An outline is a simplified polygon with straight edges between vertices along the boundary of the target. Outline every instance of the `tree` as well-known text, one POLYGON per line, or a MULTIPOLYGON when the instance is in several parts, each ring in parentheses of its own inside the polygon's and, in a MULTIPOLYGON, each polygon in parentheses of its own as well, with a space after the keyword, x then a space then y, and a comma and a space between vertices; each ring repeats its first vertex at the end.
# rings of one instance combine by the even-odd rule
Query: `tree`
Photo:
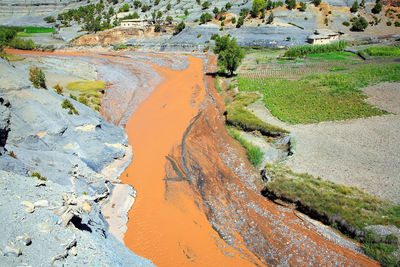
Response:
POLYGON ((354 31, 363 31, 367 28, 368 24, 367 20, 364 17, 360 16, 356 18, 355 18, 352 23, 352 28, 349 30, 354 31))
POLYGON ((166 20, 169 24, 172 24, 173 20, 172 16, 168 16, 167 15, 166 20))
POLYGON ((142 6, 142 3, 140 1, 136 0, 133 2, 135 9, 136 9, 142 6))
POLYGON ((217 8, 216 6, 213 10, 213 12, 215 16, 216 18, 219 12, 218 6, 217 8))
POLYGON ((240 16, 236 25, 237 28, 240 28, 244 23, 244 17, 242 16, 240 16))
POLYGON ((202 5, 202 9, 208 9, 211 5, 212 4, 207 1, 205 1, 202 5))
POLYGON ((371 11, 373 12, 371 13, 378 14, 381 12, 382 8, 382 4, 379 2, 378 1, 374 7, 373 7, 371 11))
POLYGON ((40 68, 36 67, 35 68, 31 68, 29 71, 29 79, 33 84, 35 88, 42 88, 47 89, 46 82, 45 74, 44 73, 40 68))
POLYGON ((316 6, 319 6, 321 2, 321 0, 313 0, 313 4, 316 6))
POLYGON ((156 24, 154 28, 154 32, 160 32, 161 30, 161 25, 160 24, 156 24))
POLYGON ((180 33, 186 26, 184 22, 182 21, 175 27, 175 31, 174 33, 175 35, 180 33))
POLYGON ((171 8, 171 4, 169 2, 166 8, 168 10, 172 9, 171 8))
POLYGON ((202 24, 207 23, 207 22, 212 20, 212 15, 208 13, 203 13, 200 17, 200 23, 202 24))
POLYGON ((266 24, 271 24, 273 22, 274 18, 274 13, 273 15, 272 11, 267 19, 266 24))
POLYGON ((253 18, 257 17, 260 11, 265 9, 266 8, 266 4, 265 0, 254 0, 253 3, 251 11, 251 15, 253 18))
POLYGON ((119 10, 119 12, 128 12, 129 10, 129 5, 128 4, 124 4, 119 10))
POLYGON ((244 57, 244 52, 237 44, 235 38, 230 39, 230 36, 222 36, 224 37, 217 36, 215 39, 215 46, 213 50, 218 56, 218 60, 217 62, 219 67, 230 72, 231 76, 233 73, 239 66, 241 62, 244 57))
POLYGON ((234 16, 231 20, 232 24, 235 24, 236 22, 236 18, 234 16))
POLYGON ((45 21, 48 23, 54 23, 56 21, 54 17, 50 16, 48 16, 44 18, 44 22, 45 21))
POLYGON ((286 5, 287 3, 287 8, 290 10, 294 9, 296 6, 296 0, 285 0, 286 5))
POLYGON ((357 1, 355 1, 350 9, 351 12, 354 13, 358 11, 358 8, 359 6, 357 1))
POLYGON ((225 8, 227 9, 225 10, 230 10, 232 6, 230 2, 226 3, 225 8))

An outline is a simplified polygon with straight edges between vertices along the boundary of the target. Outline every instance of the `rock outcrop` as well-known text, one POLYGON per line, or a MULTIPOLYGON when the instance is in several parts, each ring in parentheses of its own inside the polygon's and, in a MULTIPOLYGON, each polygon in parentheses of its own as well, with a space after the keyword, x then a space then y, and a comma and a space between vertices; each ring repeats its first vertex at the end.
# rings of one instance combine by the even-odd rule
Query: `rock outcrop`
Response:
POLYGON ((116 159, 124 159, 129 162, 131 155, 127 151, 131 149, 122 129, 109 123, 97 113, 76 101, 69 99, 80 115, 71 115, 61 105, 67 97, 59 95, 52 90, 38 89, 33 88, 27 78, 27 72, 15 68, 1 59, 0 64, 0 112, 2 116, 0 122, 1 137, 0 176, 1 191, 0 206, 2 237, 0 241, 0 266, 13 266, 22 262, 32 266, 37 266, 43 263, 55 265, 62 263, 75 266, 94 264, 109 266, 146 266, 152 263, 141 258, 130 251, 108 231, 108 225, 101 212, 102 204, 108 199, 113 187, 110 181, 119 181, 118 177, 126 164, 114 165, 119 170, 110 170, 116 159), (27 245, 27 238, 17 238, 25 234, 31 238, 31 245, 27 245))

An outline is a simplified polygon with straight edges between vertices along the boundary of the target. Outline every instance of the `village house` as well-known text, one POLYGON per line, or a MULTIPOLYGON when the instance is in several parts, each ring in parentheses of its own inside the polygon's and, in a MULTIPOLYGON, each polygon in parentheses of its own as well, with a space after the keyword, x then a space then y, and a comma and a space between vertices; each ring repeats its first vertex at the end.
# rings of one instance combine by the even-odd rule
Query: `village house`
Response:
POLYGON ((314 45, 326 44, 339 40, 339 38, 341 34, 340 32, 336 32, 326 29, 322 29, 318 30, 315 30, 314 34, 309 36, 307 39, 308 42, 314 45))
POLYGON ((147 20, 137 19, 126 19, 121 21, 121 27, 128 28, 145 28, 143 27, 148 26, 148 22, 147 20))

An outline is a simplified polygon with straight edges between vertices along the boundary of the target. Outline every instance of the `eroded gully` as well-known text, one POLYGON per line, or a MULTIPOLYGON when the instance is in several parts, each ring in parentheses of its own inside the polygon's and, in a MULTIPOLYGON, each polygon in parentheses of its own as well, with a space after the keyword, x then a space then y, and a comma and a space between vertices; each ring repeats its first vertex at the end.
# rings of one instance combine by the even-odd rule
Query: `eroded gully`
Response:
MULTIPOLYGON (((228 266, 279 265, 369 266, 377 264, 365 256, 331 241, 319 233, 313 225, 299 218, 292 210, 273 203, 261 196, 262 184, 257 182, 257 178, 250 164, 245 160, 245 152, 226 132, 222 114, 223 108, 222 102, 212 87, 213 79, 204 75, 203 61, 200 57, 186 56, 189 63, 186 69, 174 70, 155 61, 134 60, 118 54, 72 53, 51 53, 29 52, 37 55, 56 56, 68 56, 110 59, 109 64, 120 64, 125 61, 140 62, 152 66, 163 79, 150 96, 137 107, 127 122, 126 131, 134 153, 133 161, 121 176, 123 182, 131 184, 137 191, 136 201, 129 213, 128 229, 124 240, 127 246, 136 253, 151 260, 158 266, 228 266)), ((148 54, 150 58, 161 58, 167 56, 160 54, 148 54)), ((126 99, 112 99, 116 103, 126 99)), ((107 90, 113 90, 112 86, 107 90)))

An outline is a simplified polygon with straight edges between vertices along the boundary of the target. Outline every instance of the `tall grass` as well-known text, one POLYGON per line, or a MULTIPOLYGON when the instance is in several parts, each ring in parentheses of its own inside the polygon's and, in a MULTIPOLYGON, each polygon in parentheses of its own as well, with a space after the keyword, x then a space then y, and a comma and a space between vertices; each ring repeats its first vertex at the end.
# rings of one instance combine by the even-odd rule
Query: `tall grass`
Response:
MULTIPOLYGON (((302 174, 296 173, 287 168, 280 165, 273 165, 267 164, 266 169, 272 180, 266 184, 266 188, 272 192, 279 198, 288 200, 317 211, 320 214, 324 214, 333 218, 338 218, 357 230, 365 232, 365 227, 371 225, 394 225, 400 228, 400 204, 395 204, 391 202, 382 200, 367 193, 357 188, 318 179, 306 174, 302 174)), ((382 240, 368 234, 361 239, 367 255, 379 261, 385 266, 396 266, 396 258, 390 254, 397 249, 396 242, 397 238, 382 240)), ((336 223, 330 221, 331 226, 341 229, 336 223)))
POLYGON ((372 56, 387 56, 400 57, 400 47, 370 47, 363 50, 364 51, 369 55, 372 56))
POLYGON ((298 57, 303 57, 309 54, 325 53, 339 51, 343 50, 346 46, 347 42, 343 40, 330 44, 316 45, 310 45, 298 46, 290 48, 285 52, 284 56, 287 57, 293 58, 298 57))
POLYGON ((234 138, 246 149, 248 158, 251 163, 255 166, 259 165, 262 161, 264 154, 259 147, 253 145, 242 137, 241 136, 239 132, 233 127, 228 127, 228 133, 234 138))
POLYGON ((286 122, 294 124, 305 123, 315 123, 323 121, 327 121, 351 119, 387 114, 387 112, 377 108, 365 102, 366 96, 363 92, 357 89, 374 83, 388 81, 400 81, 400 64, 377 64, 375 65, 364 65, 357 67, 351 71, 306 76, 298 80, 284 80, 275 78, 263 79, 258 79, 238 78, 239 90, 247 92, 260 91, 264 96, 264 102, 273 115, 286 122))
POLYGON ((25 26, 27 27, 22 27, 24 28, 26 33, 52 33, 56 31, 52 28, 44 27, 35 27, 25 26))

